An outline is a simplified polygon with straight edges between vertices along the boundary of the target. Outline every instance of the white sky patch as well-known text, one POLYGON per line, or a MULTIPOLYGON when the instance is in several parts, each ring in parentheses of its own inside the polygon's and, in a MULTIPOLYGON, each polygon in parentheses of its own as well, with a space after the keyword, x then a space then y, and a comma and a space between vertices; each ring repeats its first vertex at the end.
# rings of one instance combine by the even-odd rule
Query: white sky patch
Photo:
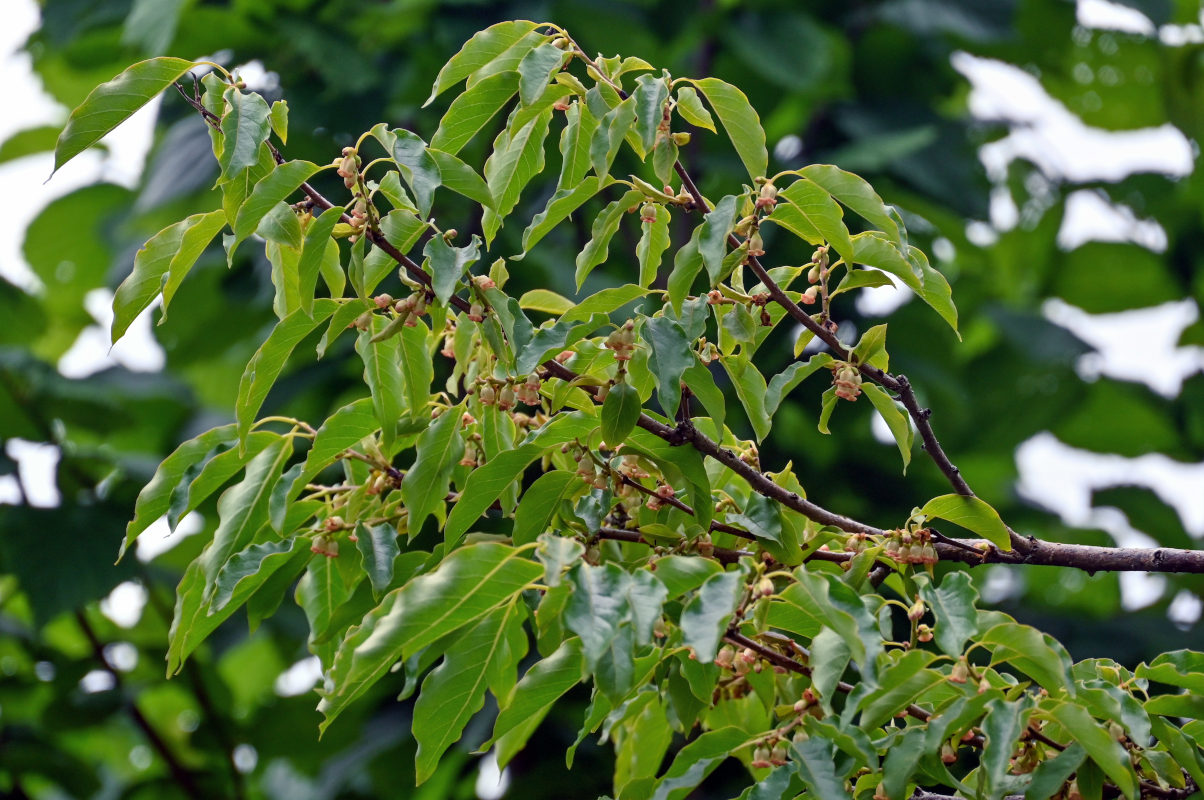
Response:
POLYGON ((170 530, 166 517, 161 518, 146 528, 136 540, 136 557, 142 562, 147 562, 175 547, 180 541, 200 531, 204 524, 203 517, 194 511, 184 516, 178 523, 174 532, 170 530))
POLYGON ((1057 238, 1057 245, 1067 252, 1089 241, 1116 242, 1131 242, 1157 253, 1164 253, 1168 245, 1167 236, 1162 226, 1155 221, 1138 219, 1130 207, 1110 202, 1101 192, 1093 190, 1079 190, 1069 194, 1065 201, 1065 214, 1057 238))
POLYGON ((480 759, 478 775, 475 785, 475 792, 478 800, 499 800, 507 793, 511 782, 509 768, 499 770, 495 752, 491 750, 480 759))
POLYGON ((887 316, 913 298, 915 293, 894 276, 884 272, 891 281, 892 285, 888 286, 869 287, 858 290, 855 302, 855 307, 858 313, 864 316, 887 316))
POLYGON ((0 503, 20 503, 20 494, 23 487, 26 502, 33 507, 48 508, 57 507, 62 499, 57 488, 56 471, 61 454, 58 447, 52 444, 32 442, 17 438, 6 440, 5 447, 6 454, 18 464, 19 484, 16 477, 6 476, 0 480, 0 503))
POLYGON ((60 359, 57 366, 60 373, 69 378, 83 378, 109 367, 120 365, 134 371, 155 372, 163 369, 166 361, 165 354, 154 337, 151 323, 154 310, 161 302, 157 299, 135 319, 121 340, 110 347, 111 328, 113 319, 112 304, 113 293, 107 287, 88 291, 84 301, 85 308, 97 323, 84 329, 70 348, 60 359))
POLYGON ((1155 27, 1149 18, 1136 9, 1106 0, 1078 0, 1076 8, 1076 18, 1079 24, 1091 28, 1113 30, 1150 36, 1156 33, 1155 27))
POLYGON ((316 656, 311 656, 296 662, 277 677, 274 686, 275 693, 282 697, 290 697, 302 695, 314 690, 316 685, 322 678, 321 660, 316 656))
POLYGON ((1090 314, 1057 298, 1049 298, 1044 303, 1041 310, 1047 319, 1066 328, 1094 348, 1096 352, 1083 355, 1075 368, 1087 380, 1103 375, 1123 380, 1141 382, 1165 397, 1174 397, 1180 392, 1184 379, 1204 367, 1204 347, 1196 346, 1178 347, 1177 343, 1182 331, 1198 319, 1199 311, 1195 301, 1189 298, 1152 307, 1108 314, 1090 314))
POLYGON ((116 680, 112 673, 106 670, 97 669, 88 672, 80 679, 79 684, 80 688, 83 692, 88 694, 108 691, 114 688, 116 684, 116 680))
POLYGON ((120 627, 128 629, 134 627, 139 621, 148 599, 147 590, 139 583, 132 581, 125 581, 116 586, 108 595, 100 601, 100 610, 107 618, 120 627))

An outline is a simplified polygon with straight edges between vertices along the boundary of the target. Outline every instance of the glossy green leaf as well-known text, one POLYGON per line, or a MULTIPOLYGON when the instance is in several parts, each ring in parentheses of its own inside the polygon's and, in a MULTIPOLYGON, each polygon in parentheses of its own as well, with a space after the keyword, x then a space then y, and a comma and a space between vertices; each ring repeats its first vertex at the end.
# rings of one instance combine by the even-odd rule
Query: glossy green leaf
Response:
POLYGON ((601 178, 608 176, 615 158, 622 144, 635 121, 636 111, 633 98, 621 102, 602 116, 590 142, 590 162, 595 174, 601 178))
POLYGON ((397 529, 386 523, 374 525, 359 524, 356 529, 357 540, 355 544, 361 558, 362 567, 369 579, 375 597, 379 598, 389 587, 393 579, 395 559, 399 552, 397 529))
MULTIPOLYGON (((342 209, 336 206, 326 210, 319 216, 311 221, 306 231, 303 245, 297 267, 298 277, 298 289, 302 311, 312 312, 318 275, 328 255, 332 231, 342 216, 342 209)), ((333 291, 331 296, 337 296, 333 291)))
POLYGON ((662 122, 664 109, 669 96, 669 88, 664 78, 647 74, 637 77, 637 87, 633 94, 635 117, 635 128, 645 152, 651 151, 656 142, 657 131, 662 122))
POLYGON ((1204 653, 1190 650, 1177 650, 1161 654, 1148 663, 1139 664, 1135 670, 1136 677, 1181 688, 1198 695, 1204 695, 1204 653))
POLYGON ((676 96, 676 108, 681 117, 692 125, 709 130, 713 133, 717 132, 711 115, 702 102, 695 88, 686 85, 678 90, 676 96))
POLYGON ((746 354, 742 353, 737 356, 730 356, 723 359, 721 363, 731 379, 744 410, 748 417, 758 441, 763 441, 770 431, 771 422, 765 407, 768 390, 764 378, 746 354))
POLYGON ((656 280, 664 253, 671 243, 669 228, 671 216, 669 211, 664 205, 655 205, 656 217, 654 221, 641 220, 641 237, 637 245, 636 254, 640 267, 640 275, 639 286, 648 287, 656 280))
POLYGON ((1105 727, 1101 725, 1081 706, 1068 702, 1060 702, 1042 710, 1064 728, 1128 799, 1137 798, 1139 791, 1138 780, 1127 753, 1120 743, 1111 737, 1105 727))
POLYGON ((573 188, 583 180, 590 168, 590 147, 598 122, 585 104, 579 101, 571 104, 566 113, 566 125, 562 132, 559 143, 562 165, 557 187, 558 192, 573 188))
POLYGON ((885 421, 895 440, 903 461, 903 471, 905 475, 911 459, 911 452, 914 439, 914 432, 910 423, 910 418, 897 402, 876 385, 867 382, 862 385, 862 391, 885 421))
POLYGON ((113 298, 113 320, 111 334, 111 343, 116 343, 127 330, 133 321, 159 294, 163 294, 165 311, 179 285, 217 233, 225 227, 226 221, 224 211, 216 211, 192 215, 181 221, 169 226, 153 236, 135 255, 133 272, 118 286, 113 298))
POLYGON ((290 355, 297 345, 317 327, 334 313, 338 305, 335 301, 327 299, 315 301, 312 316, 306 315, 304 311, 298 310, 280 320, 249 362, 240 381, 236 409, 239 437, 244 440, 266 396, 286 365, 290 355))
POLYGON ((137 62, 112 79, 95 88, 79 106, 73 110, 56 143, 54 166, 55 172, 77 155, 93 145, 195 66, 195 62, 177 58, 161 57, 137 62))
POLYGON ((669 768, 657 783, 650 800, 683 800, 720 764, 746 743, 748 736, 744 730, 729 726, 703 733, 686 745, 678 752, 669 768))
POLYGON ((360 624, 349 631, 329 672, 331 688, 318 707, 326 717, 320 728, 324 730, 355 699, 386 674, 399 659, 406 658, 440 638, 477 621, 494 609, 508 601, 542 574, 542 567, 526 557, 523 550, 492 542, 483 542, 455 549, 434 571, 421 576, 387 594, 381 604, 368 613, 360 624))
POLYGON ((465 447, 460 431, 463 405, 447 409, 422 433, 417 442, 417 453, 414 463, 406 473, 400 488, 403 504, 409 512, 409 529, 417 533, 426 519, 443 501, 447 494, 452 473, 464 453, 465 447))
POLYGON ((441 120, 439 126, 430 143, 431 147, 453 155, 457 154, 510 100, 518 90, 518 75, 514 72, 502 72, 479 81, 455 98, 441 120))
POLYGON ((268 557, 291 554, 302 540, 294 539, 274 540, 254 544, 230 558, 222 567, 217 575, 215 591, 207 613, 211 615, 219 612, 228 605, 237 593, 242 595, 244 599, 251 593, 245 590, 239 592, 239 587, 245 580, 257 584, 267 580, 273 570, 280 567, 287 559, 268 557))
POLYGON ((699 234, 698 249, 712 285, 722 277, 724 259, 727 253, 728 238, 734 228, 738 197, 728 194, 706 215, 699 234))
POLYGON ((928 264, 926 257, 916 248, 908 247, 908 257, 884 234, 870 232, 854 235, 855 262, 880 269, 897 277, 917 294, 945 320, 956 333, 957 329, 957 312, 951 298, 951 290, 945 278, 928 264))
MULTIPOLYGON (((854 246, 848 230, 843 221, 843 213, 830 194, 817 184, 806 178, 800 178, 778 193, 778 198, 787 200, 809 226, 820 234, 847 262, 854 257, 854 246)), ((778 210, 776 206, 770 220, 778 216, 778 210)))
POLYGON ((490 189, 483 178, 471 167, 454 155, 432 148, 426 150, 438 168, 442 186, 475 201, 486 208, 494 208, 494 200, 490 189))
POLYGON ((722 567, 716 561, 689 556, 671 555, 657 560, 656 576, 668 589, 668 599, 674 599, 700 586, 708 579, 722 571, 722 567))
POLYGON ((1001 798, 1005 792, 1012 754, 1027 725, 1031 704, 1026 699, 1016 702, 994 700, 988 704, 986 714, 981 724, 986 741, 983 749, 982 768, 989 790, 988 797, 1001 798))
POLYGON ((559 415, 533 435, 519 447, 499 453, 469 475, 459 499, 449 515, 445 528, 446 541, 455 541, 494 503, 510 483, 520 476, 522 472, 547 449, 589 434, 598 426, 596 418, 578 413, 559 415))
POLYGON ((398 128, 390 131, 392 141, 390 150, 402 176, 413 193, 420 217, 425 218, 429 216, 434 193, 442 183, 442 174, 438 163, 421 138, 408 130, 398 128))
POLYGON ((697 661, 703 664, 712 663, 745 588, 743 575, 738 571, 718 573, 707 579, 700 587, 697 593, 683 608, 680 622, 683 644, 691 648, 697 661))
POLYGON ((651 459, 676 483, 684 482, 688 493, 688 500, 694 511, 696 523, 705 530, 710 526, 713 510, 710 480, 701 456, 695 448, 673 446, 656 436, 638 427, 627 438, 628 452, 638 452, 651 459))
POLYGON ((798 580, 779 595, 785 601, 793 604, 842 637, 862 671, 864 680, 877 684, 876 669, 877 654, 882 651, 882 640, 875 620, 862 603, 859 595, 835 576, 816 573, 800 567, 795 573, 798 580))
POLYGON ((741 90, 717 78, 710 77, 691 81, 703 94, 715 111, 751 178, 763 177, 768 169, 768 153, 766 147, 766 138, 759 116, 741 90))
POLYGON ((674 258, 674 266, 667 281, 668 296, 672 306, 677 313, 681 313, 684 302, 699 272, 704 265, 700 249, 702 226, 695 228, 688 242, 677 251, 674 258))
POLYGON ((916 650, 907 653, 895 663, 883 670, 880 676, 881 689, 867 696, 861 707, 860 727, 867 732, 872 732, 937 686, 946 683, 946 677, 936 670, 926 669, 935 657, 932 653, 916 650))
POLYGON ((519 304, 522 309, 537 311, 558 316, 567 312, 574 308, 575 303, 562 295, 547 289, 533 289, 523 294, 519 299, 519 304))
POLYGON ((288 120, 288 102, 282 99, 274 101, 271 105, 269 113, 269 123, 272 131, 280 140, 282 144, 287 144, 288 120))
POLYGON ((681 398, 681 380, 683 375, 695 362, 691 344, 679 323, 669 317, 661 316, 647 319, 640 335, 650 346, 649 366, 656 380, 659 403, 669 418, 675 417, 681 398))
POLYGON ((833 362, 832 355, 825 353, 817 353, 805 362, 794 361, 786 369, 772 377, 768 383, 764 404, 766 413, 770 418, 775 414, 784 398, 805 379, 820 369, 827 366, 833 362))
POLYGON ((570 54, 549 42, 537 46, 526 54, 519 63, 517 70, 519 76, 518 89, 522 105, 533 105, 546 90, 552 77, 566 61, 570 54))
POLYGON ((922 599, 934 616, 934 639, 938 647, 946 654, 955 658, 961 655, 967 641, 978 632, 978 618, 975 606, 979 596, 968 573, 964 572, 951 572, 943 577, 939 587, 935 587, 929 580, 917 580, 922 599))
POLYGON ((564 571, 578 562, 585 551, 585 546, 575 539, 549 531, 539 534, 536 555, 544 567, 544 584, 548 587, 559 586, 564 571))
POLYGON ((610 241, 618 230, 624 215, 633 207, 640 203, 643 193, 635 189, 627 192, 620 198, 609 203, 595 219, 592 226, 590 240, 575 259, 575 281, 578 292, 590 273, 596 266, 605 262, 608 258, 610 241))
POLYGON ((882 789, 890 800, 904 800, 907 796, 907 785, 911 777, 919 767, 921 760, 925 753, 925 729, 918 727, 914 727, 906 730, 902 737, 896 739, 887 752, 883 764, 883 774, 882 789))
POLYGON ((500 768, 504 767, 525 745, 557 700, 581 681, 585 665, 580 638, 572 637, 567 639, 550 655, 532 665, 516 686, 511 701, 500 712, 495 723, 491 739, 500 768))
POLYGON ((384 331, 389 323, 387 318, 379 315, 372 315, 372 327, 359 333, 355 346, 364 364, 363 377, 370 391, 377 420, 382 432, 382 441, 387 448, 393 441, 397 422, 405 411, 406 397, 406 386, 401 367, 401 349, 398 337, 392 337, 379 341, 372 341, 374 336, 384 331))
POLYGON ((432 777, 445 751, 459 739, 472 716, 483 707, 490 670, 507 668, 513 670, 516 655, 509 646, 508 638, 521 634, 521 612, 512 604, 497 609, 486 615, 447 652, 442 663, 426 677, 414 708, 413 731, 417 743, 415 783, 420 784, 432 777))
POLYGON ((462 247, 453 247, 441 236, 432 236, 427 242, 423 250, 424 256, 428 259, 429 267, 432 277, 432 287, 439 302, 445 305, 457 289, 464 274, 480 257, 480 238, 474 234, 469 245, 462 247))
POLYGON ((485 178, 495 202, 494 209, 486 209, 483 219, 484 238, 487 244, 491 242, 505 219, 514 209, 522 191, 532 178, 544 169, 545 157, 543 144, 548 132, 552 113, 549 109, 516 132, 502 131, 494 141, 492 153, 486 162, 484 170, 485 178))
POLYGON ((1032 780, 1024 795, 1025 800, 1046 800, 1060 793, 1065 784, 1079 768, 1086 757, 1086 752, 1079 743, 1071 743, 1066 749, 1049 759, 1041 762, 1032 773, 1032 780))
POLYGON ((562 317, 562 321, 587 321, 596 314, 610 314, 635 300, 648 294, 648 290, 635 284, 626 284, 621 286, 605 288, 581 301, 565 312, 562 317))
POLYGON ((800 174, 824 189, 828 194, 885 233, 894 241, 902 244, 899 229, 881 198, 865 180, 855 174, 842 170, 835 166, 823 164, 811 164, 799 170, 800 174))
POLYGON ((441 69, 433 85, 431 94, 423 105, 428 105, 442 92, 504 55, 506 51, 520 42, 537 27, 536 23, 524 20, 501 22, 475 34, 441 69))
POLYGON ((522 258, 548 233, 571 215, 608 183, 595 176, 588 176, 572 187, 560 189, 551 197, 543 210, 534 217, 523 233, 522 238, 523 251, 517 259, 522 258))
POLYGON ((993 664, 1007 662, 1036 681, 1041 686, 1052 692, 1061 688, 1073 697, 1074 688, 1070 675, 1070 658, 1064 647, 1050 636, 1032 627, 1013 622, 1005 622, 992 626, 976 642, 991 648, 993 664))
POLYGON ((234 240, 227 248, 228 256, 232 257, 238 245, 253 233, 268 214, 320 169, 317 165, 304 161, 292 161, 280 165, 256 183, 251 193, 239 209, 233 226, 234 240))
POLYGON ((642 411, 642 403, 636 389, 630 383, 622 382, 611 387, 603 403, 601 413, 601 428, 603 440, 612 450, 623 443, 634 427, 642 411))
POLYGON ((809 794, 821 800, 836 800, 849 797, 843 778, 836 774, 832 743, 813 736, 801 742, 796 742, 791 745, 794 754, 799 776, 807 788, 809 794))
POLYGON ((261 146, 267 138, 270 130, 270 108, 259 94, 243 92, 231 86, 225 90, 226 109, 220 122, 223 140, 222 149, 218 159, 223 180, 234 179, 240 171, 256 166, 260 159, 261 146))
POLYGON ((993 507, 978 498, 951 494, 937 497, 929 501, 920 509, 920 513, 929 518, 945 519, 969 530, 988 540, 1004 551, 1011 549, 1010 537, 1007 528, 993 507))
POLYGON ((690 391, 701 403, 706 412, 714 423, 717 431, 723 431, 726 418, 726 402, 723 394, 716 384, 714 377, 709 368, 696 358, 694 363, 682 373, 682 379, 690 391))
POLYGON ((568 576, 574 588, 564 615, 565 625, 580 637, 586 663, 591 671, 595 670, 602 659, 612 654, 611 649, 622 625, 630 620, 631 612, 627 591, 632 577, 616 564, 609 563, 596 566, 586 563, 579 563, 568 576))

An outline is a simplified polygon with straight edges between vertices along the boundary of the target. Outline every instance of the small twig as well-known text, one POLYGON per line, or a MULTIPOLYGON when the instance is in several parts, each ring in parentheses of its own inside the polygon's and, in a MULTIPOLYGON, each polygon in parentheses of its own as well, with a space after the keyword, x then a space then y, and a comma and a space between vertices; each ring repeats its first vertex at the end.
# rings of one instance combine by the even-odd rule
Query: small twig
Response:
MULTIPOLYGON (((652 543, 643 538, 638 530, 627 530, 609 527, 602 527, 595 534, 596 538, 642 544, 651 547, 652 543)), ((713 558, 725 564, 737 563, 740 558, 756 556, 751 551, 714 547, 713 552, 713 558)))

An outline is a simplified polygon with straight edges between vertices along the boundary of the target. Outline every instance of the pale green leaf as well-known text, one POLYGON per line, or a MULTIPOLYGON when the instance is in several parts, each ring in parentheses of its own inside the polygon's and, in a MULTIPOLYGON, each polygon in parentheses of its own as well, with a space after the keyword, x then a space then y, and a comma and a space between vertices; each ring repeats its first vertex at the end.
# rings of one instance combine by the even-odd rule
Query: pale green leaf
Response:
POLYGON ((717 78, 711 77, 692 81, 705 96, 718 116, 751 178, 763 177, 768 168, 768 153, 766 147, 766 137, 758 115, 741 90, 717 78))

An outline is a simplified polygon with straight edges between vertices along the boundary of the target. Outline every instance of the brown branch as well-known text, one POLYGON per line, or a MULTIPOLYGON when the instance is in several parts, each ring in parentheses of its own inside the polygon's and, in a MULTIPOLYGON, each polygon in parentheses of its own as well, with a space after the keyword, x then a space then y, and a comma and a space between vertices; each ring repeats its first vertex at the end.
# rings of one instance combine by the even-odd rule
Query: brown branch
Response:
MULTIPOLYGON (((596 538, 610 540, 642 544, 650 547, 654 545, 642 537, 638 530, 628 530, 609 527, 602 527, 594 534, 596 538)), ((740 558, 756 556, 751 551, 714 547, 713 552, 713 558, 724 564, 730 564, 738 562, 740 558)))
POLYGON ((985 564, 1038 565, 1077 568, 1089 573, 1141 571, 1161 573, 1179 573, 1204 574, 1204 550, 1189 550, 1174 548, 1129 548, 1098 546, 1051 542, 1030 538, 1028 551, 1004 551, 983 540, 960 540, 957 546, 939 541, 933 543, 941 560, 965 563, 974 566, 985 564))
POLYGON ((141 711, 132 697, 127 696, 121 674, 112 666, 104 652, 104 648, 83 612, 76 610, 75 615, 76 621, 89 643, 94 658, 111 677, 114 682, 115 689, 122 695, 124 708, 152 746, 166 764, 176 784, 190 797, 201 799, 206 795, 198 785, 192 772, 185 768, 166 742, 141 711))

